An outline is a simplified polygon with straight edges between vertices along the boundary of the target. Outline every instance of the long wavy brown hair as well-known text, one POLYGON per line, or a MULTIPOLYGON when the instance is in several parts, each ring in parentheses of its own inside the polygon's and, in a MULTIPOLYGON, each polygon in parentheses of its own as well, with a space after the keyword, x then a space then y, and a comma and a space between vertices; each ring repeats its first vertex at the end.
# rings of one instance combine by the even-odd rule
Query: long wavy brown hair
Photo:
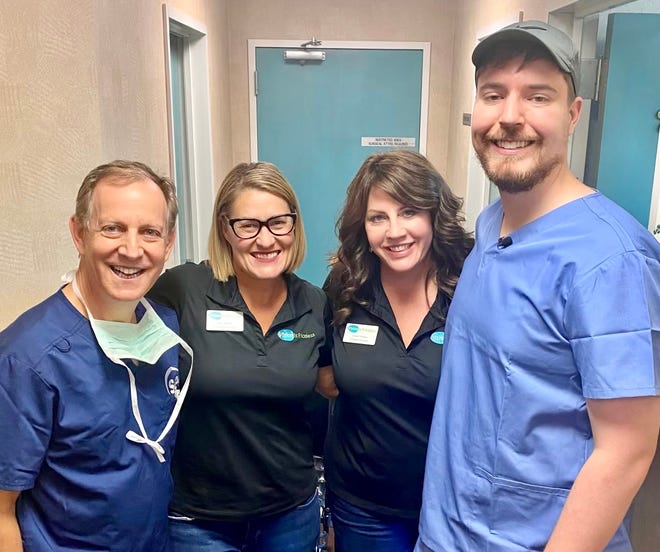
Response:
POLYGON ((372 155, 366 159, 349 185, 345 202, 336 224, 336 230, 340 245, 335 255, 331 259, 331 269, 325 287, 333 304, 335 326, 344 323, 351 313, 353 303, 366 304, 369 298, 365 296, 365 284, 380 275, 380 262, 375 254, 370 252, 365 229, 365 219, 369 194, 372 188, 379 188, 403 205, 430 213, 433 230, 432 244, 429 253, 432 263, 427 279, 435 279, 439 292, 451 299, 465 258, 473 246, 473 238, 463 227, 464 219, 461 213, 462 200, 454 195, 440 174, 423 155, 407 150, 395 150, 372 155))

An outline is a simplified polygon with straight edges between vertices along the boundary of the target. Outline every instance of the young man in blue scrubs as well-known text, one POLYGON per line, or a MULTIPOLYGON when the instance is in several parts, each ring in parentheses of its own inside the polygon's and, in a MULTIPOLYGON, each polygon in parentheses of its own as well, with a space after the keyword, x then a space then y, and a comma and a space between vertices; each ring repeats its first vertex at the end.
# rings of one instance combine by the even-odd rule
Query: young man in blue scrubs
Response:
POLYGON ((489 552, 541 551, 549 552, 632 551, 624 520, 628 507, 645 478, 657 446, 660 418, 660 249, 654 238, 625 211, 572 176, 567 161, 567 142, 577 123, 583 99, 576 97, 578 56, 569 37, 541 22, 529 21, 508 26, 482 41, 473 51, 477 90, 472 120, 473 145, 486 173, 499 189, 502 198, 484 210, 477 223, 475 248, 466 261, 448 316, 441 378, 428 449, 418 551, 489 552))
POLYGON ((177 209, 174 185, 141 163, 118 161, 98 167, 87 175, 78 193, 75 213, 70 219, 70 230, 79 255, 79 266, 62 289, 25 313, 0 334, 0 551, 5 552, 79 551, 164 552, 169 550, 167 509, 172 489, 169 465, 175 432, 173 426, 188 385, 179 390, 177 343, 188 349, 175 332, 178 328, 173 311, 152 305, 142 298, 160 274, 173 246, 177 209))

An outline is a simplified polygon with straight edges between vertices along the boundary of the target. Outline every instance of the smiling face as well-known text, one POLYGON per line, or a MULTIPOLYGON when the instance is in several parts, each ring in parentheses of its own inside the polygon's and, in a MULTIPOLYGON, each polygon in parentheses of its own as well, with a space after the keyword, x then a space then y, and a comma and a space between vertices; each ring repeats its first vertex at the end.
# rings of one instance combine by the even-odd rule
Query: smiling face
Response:
MULTIPOLYGON (((247 278, 261 280, 280 278, 288 266, 294 240, 295 227, 290 233, 280 236, 274 236, 264 224, 255 237, 246 239, 237 237, 225 219, 223 226, 223 234, 231 249, 233 266, 237 279, 247 278)), ((228 214, 228 219, 246 218, 264 221, 276 216, 291 213, 291 208, 283 198, 265 191, 253 189, 245 189, 237 195, 232 204, 228 214)))
POLYGON ((419 270, 427 273, 431 264, 429 256, 433 235, 431 217, 430 212, 403 205, 378 187, 373 187, 369 193, 365 222, 365 229, 370 248, 381 261, 381 272, 388 271, 401 274, 419 270))
POLYGON ((70 221, 70 230, 80 257, 77 280, 82 294, 92 315, 97 319, 125 321, 132 316, 136 304, 150 288, 162 271, 174 243, 174 231, 167 233, 168 212, 165 197, 159 186, 147 178, 129 182, 107 178, 99 181, 93 191, 91 213, 88 226, 73 216, 70 221))
POLYGON ((519 56, 499 66, 492 65, 481 68, 478 75, 477 91, 472 118, 472 138, 475 151, 486 173, 502 192, 513 193, 528 191, 538 184, 547 180, 567 168, 567 149, 568 139, 578 121, 582 101, 580 97, 569 102, 569 86, 564 75, 554 63, 543 58, 523 63, 523 58, 519 56))

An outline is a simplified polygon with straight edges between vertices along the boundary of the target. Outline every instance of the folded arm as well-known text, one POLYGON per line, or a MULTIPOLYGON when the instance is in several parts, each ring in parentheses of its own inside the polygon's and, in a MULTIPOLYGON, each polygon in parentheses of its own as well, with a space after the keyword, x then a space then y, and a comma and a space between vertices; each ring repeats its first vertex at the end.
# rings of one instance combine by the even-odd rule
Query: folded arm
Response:
POLYGON ((335 384, 333 368, 332 365, 319 367, 315 389, 318 393, 328 399, 332 399, 338 396, 339 392, 335 384))

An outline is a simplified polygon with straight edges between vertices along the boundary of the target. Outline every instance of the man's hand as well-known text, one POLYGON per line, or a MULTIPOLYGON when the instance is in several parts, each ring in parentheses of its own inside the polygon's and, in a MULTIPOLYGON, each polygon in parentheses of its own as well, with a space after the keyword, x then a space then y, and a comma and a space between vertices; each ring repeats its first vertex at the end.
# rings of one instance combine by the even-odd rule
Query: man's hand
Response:
POLYGON ((655 454, 660 426, 660 396, 587 400, 587 407, 594 437, 594 449, 579 473, 545 550, 549 552, 601 552, 612 538, 623 519, 634 497, 643 483, 655 454))

